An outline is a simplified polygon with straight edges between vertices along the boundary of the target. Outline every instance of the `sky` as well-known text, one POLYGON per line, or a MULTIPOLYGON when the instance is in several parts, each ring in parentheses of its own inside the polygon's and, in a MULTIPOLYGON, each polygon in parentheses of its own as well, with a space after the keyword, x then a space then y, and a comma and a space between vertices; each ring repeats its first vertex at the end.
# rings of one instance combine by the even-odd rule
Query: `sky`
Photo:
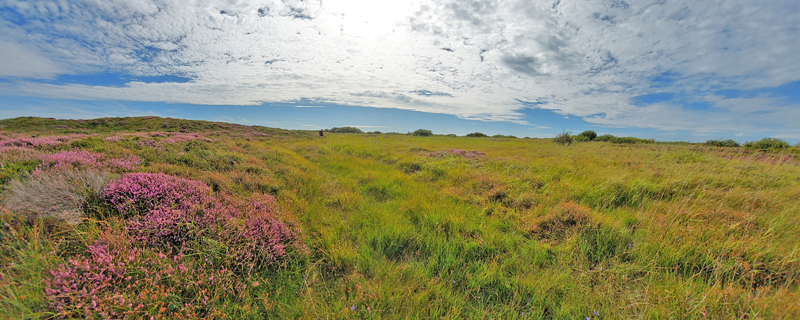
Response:
POLYGON ((667 141, 701 142, 710 139, 732 139, 742 142, 774 137, 798 144, 800 137, 800 0, 651 1, 523 0, 390 1, 368 0, 160 0, 87 0, 29 1, 0 0, 0 118, 31 116, 82 119, 102 117, 152 115, 309 130, 354 125, 366 131, 406 132, 425 127, 435 133, 463 135, 472 132, 548 138, 565 131, 576 134, 584 130, 667 141))

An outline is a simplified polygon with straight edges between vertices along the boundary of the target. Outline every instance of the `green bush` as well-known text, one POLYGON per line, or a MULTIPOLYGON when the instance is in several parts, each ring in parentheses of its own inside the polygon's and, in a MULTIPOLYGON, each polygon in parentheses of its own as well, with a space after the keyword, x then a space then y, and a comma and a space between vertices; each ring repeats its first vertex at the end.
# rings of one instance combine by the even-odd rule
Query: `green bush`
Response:
POLYGON ((498 135, 494 135, 491 137, 496 138, 517 138, 517 137, 512 135, 508 135, 496 134, 498 135))
POLYGON ((597 137, 597 133, 591 130, 587 130, 583 132, 582 131, 579 135, 578 133, 578 137, 584 137, 588 139, 588 141, 592 141, 593 140, 597 137))
POLYGON ((363 131, 357 128, 353 127, 346 126, 344 127, 335 127, 331 129, 330 128, 330 132, 335 133, 363 133, 363 131))
POLYGON ((655 143, 655 139, 644 139, 633 137, 618 137, 608 134, 595 137, 594 141, 602 141, 621 144, 649 143, 655 143))
POLYGON ((415 130, 412 134, 414 136, 432 136, 433 134, 431 130, 423 129, 417 129, 419 130, 415 130))
POLYGON ((769 150, 789 148, 790 144, 785 141, 775 138, 765 138, 759 141, 749 141, 744 144, 745 147, 755 149, 765 150, 769 150))
POLYGON ((594 139, 595 141, 599 141, 612 142, 617 138, 616 136, 608 134, 604 134, 604 135, 599 136, 594 139))
POLYGON ((484 134, 479 132, 475 132, 468 134, 465 136, 470 137, 486 137, 488 136, 484 134))
POLYGON ((707 145, 717 147, 739 147, 740 145, 739 143, 731 139, 726 139, 728 140, 709 140, 704 143, 707 145))
POLYGON ((577 142, 588 142, 592 140, 588 137, 579 135, 574 137, 576 143, 577 142))
POLYGON ((574 138, 567 132, 563 132, 559 134, 554 138, 554 142, 555 142, 562 145, 568 145, 573 143, 574 142, 574 138))

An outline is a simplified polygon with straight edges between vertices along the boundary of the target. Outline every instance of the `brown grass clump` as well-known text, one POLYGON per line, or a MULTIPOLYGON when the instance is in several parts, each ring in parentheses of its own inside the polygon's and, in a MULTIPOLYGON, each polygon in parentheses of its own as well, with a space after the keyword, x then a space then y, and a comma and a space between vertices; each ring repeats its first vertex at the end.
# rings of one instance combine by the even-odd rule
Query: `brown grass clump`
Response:
POLYGON ((553 243, 557 243, 563 240, 571 234, 584 229, 592 227, 596 222, 590 217, 588 208, 570 202, 561 204, 555 208, 547 215, 537 218, 528 231, 537 239, 553 243))
POLYGON ((8 192, 5 197, 5 203, 8 209, 25 213, 40 217, 51 217, 63 220, 71 224, 79 224, 83 215, 82 207, 86 200, 91 194, 100 192, 111 179, 111 173, 90 169, 87 170, 59 170, 39 173, 27 180, 12 180, 8 186, 8 192))

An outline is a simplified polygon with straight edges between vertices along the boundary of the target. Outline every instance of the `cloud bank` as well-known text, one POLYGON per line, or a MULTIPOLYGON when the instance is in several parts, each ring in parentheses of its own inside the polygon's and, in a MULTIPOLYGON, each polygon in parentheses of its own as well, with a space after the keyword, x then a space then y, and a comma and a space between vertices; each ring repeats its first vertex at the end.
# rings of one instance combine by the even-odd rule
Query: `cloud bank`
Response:
POLYGON ((796 1, 505 1, 483 0, 437 1, 357 1, 325 0, 215 1, 211 0, 17 1, 7 0, 0 3, 0 87, 1 95, 25 95, 69 99, 154 101, 199 104, 252 105, 273 102, 306 101, 451 114, 466 119, 526 123, 522 109, 541 108, 579 117, 599 125, 713 133, 725 131, 773 131, 797 136, 800 119, 800 98, 764 88, 777 88, 800 81, 800 40, 800 4, 796 1), (64 75, 129 74, 134 79, 117 86, 63 82, 64 75), (166 76, 189 78, 188 82, 144 82, 136 78, 166 76), (660 101, 647 100, 660 95, 671 97, 660 101), (744 92, 736 97, 726 92, 744 92))

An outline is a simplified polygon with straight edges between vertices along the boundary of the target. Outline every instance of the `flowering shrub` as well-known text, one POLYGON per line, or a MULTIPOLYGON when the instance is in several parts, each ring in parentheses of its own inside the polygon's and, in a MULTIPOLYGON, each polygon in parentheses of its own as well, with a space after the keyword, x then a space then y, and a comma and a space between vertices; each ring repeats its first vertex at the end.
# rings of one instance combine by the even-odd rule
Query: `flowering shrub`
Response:
POLYGON ((267 265, 286 257, 289 249, 304 249, 295 230, 277 217, 275 198, 269 195, 262 195, 240 199, 236 199, 223 195, 213 196, 211 189, 201 182, 159 173, 131 173, 110 184, 104 191, 104 198, 127 219, 126 224, 134 239, 156 247, 164 246, 181 248, 193 241, 202 237, 217 241, 226 247, 221 256, 212 257, 240 271, 248 271, 259 265, 267 265))
POLYGON ((109 169, 112 171, 129 171, 134 169, 141 161, 138 157, 134 156, 122 159, 116 158, 107 159, 105 155, 81 150, 75 150, 73 151, 63 151, 51 154, 47 153, 40 153, 35 157, 42 161, 36 172, 47 170, 69 169, 79 167, 100 169, 99 168, 109 169))
POLYGON ((288 225, 277 219, 275 209, 276 204, 274 197, 267 195, 261 195, 241 200, 237 209, 233 213, 234 218, 223 222, 224 230, 224 240, 230 251, 230 258, 229 262, 234 269, 248 271, 256 266, 263 264, 271 264, 286 256, 289 249, 305 250, 295 231, 288 225))
POLYGON ((125 175, 117 181, 113 182, 104 190, 104 198, 124 216, 132 215, 137 211, 141 213, 146 213, 152 210, 166 207, 187 210, 191 208, 197 208, 212 201, 210 198, 212 189, 201 182, 177 177, 161 173, 131 173, 125 175))
POLYGON ((232 273, 223 269, 215 270, 207 268, 205 264, 196 264, 182 253, 172 254, 137 248, 122 234, 113 235, 106 233, 86 250, 87 255, 73 258, 51 270, 45 278, 45 295, 57 318, 134 318, 166 317, 180 319, 216 316, 215 311, 204 307, 218 300, 237 295, 241 290, 242 284, 232 273))
POLYGON ((83 134, 74 134, 76 135, 56 136, 40 136, 36 137, 16 136, 9 137, 7 136, 0 136, 0 146, 6 147, 7 146, 36 147, 50 147, 58 145, 80 138, 87 137, 83 134))
POLYGON ((115 172, 132 171, 142 160, 136 156, 132 156, 125 158, 109 158, 103 154, 80 150, 61 151, 53 153, 43 152, 29 147, 9 146, 0 147, 0 159, 4 162, 27 161, 36 161, 40 164, 31 172, 35 175, 46 171, 57 170, 85 169, 100 170, 109 170, 115 172))

